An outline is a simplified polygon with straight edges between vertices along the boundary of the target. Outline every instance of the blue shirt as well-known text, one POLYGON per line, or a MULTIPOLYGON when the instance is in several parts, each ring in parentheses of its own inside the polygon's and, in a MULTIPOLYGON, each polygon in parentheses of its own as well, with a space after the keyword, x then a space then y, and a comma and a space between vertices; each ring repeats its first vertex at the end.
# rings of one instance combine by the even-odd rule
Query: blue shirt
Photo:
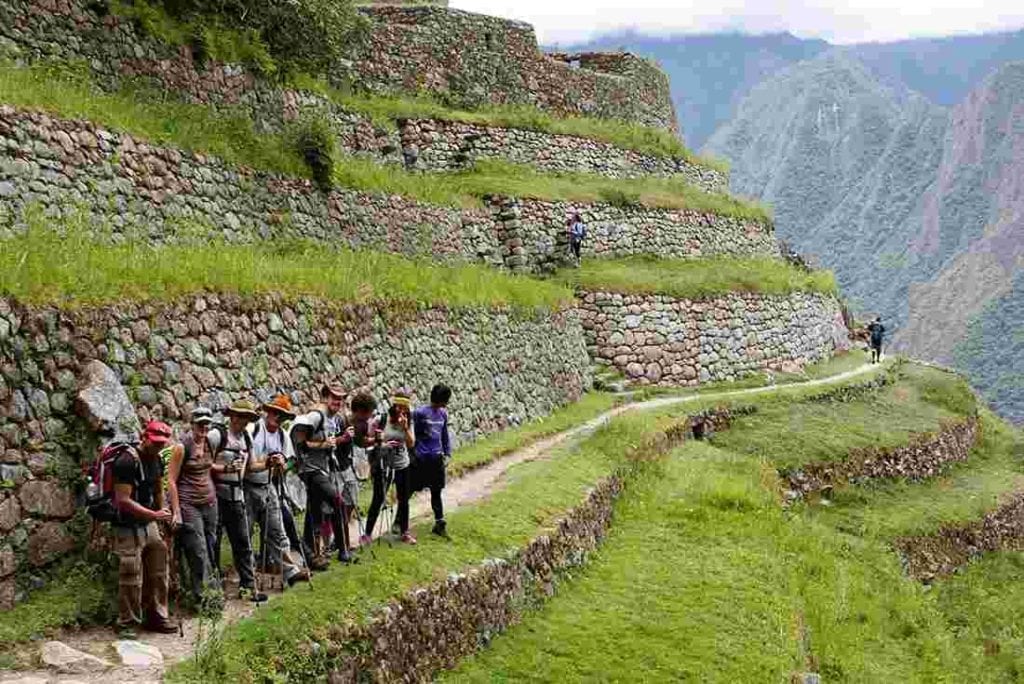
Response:
POLYGON ((416 441, 415 450, 417 456, 429 460, 436 460, 440 458, 449 456, 451 452, 448 429, 448 415, 446 409, 429 406, 421 406, 414 411, 412 418, 414 432, 416 441))

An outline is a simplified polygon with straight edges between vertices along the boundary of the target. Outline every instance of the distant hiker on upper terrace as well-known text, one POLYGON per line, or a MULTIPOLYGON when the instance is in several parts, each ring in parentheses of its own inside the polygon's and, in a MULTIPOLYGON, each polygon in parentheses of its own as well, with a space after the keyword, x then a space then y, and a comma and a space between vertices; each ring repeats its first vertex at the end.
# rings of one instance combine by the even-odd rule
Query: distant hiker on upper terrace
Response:
POLYGON ((877 363, 881 360, 885 329, 882 323, 882 318, 879 314, 872 323, 868 325, 867 329, 870 335, 871 358, 873 363, 877 363))
POLYGON ((570 250, 578 267, 581 262, 581 248, 587 234, 587 230, 580 214, 578 212, 573 214, 567 224, 567 228, 570 250))

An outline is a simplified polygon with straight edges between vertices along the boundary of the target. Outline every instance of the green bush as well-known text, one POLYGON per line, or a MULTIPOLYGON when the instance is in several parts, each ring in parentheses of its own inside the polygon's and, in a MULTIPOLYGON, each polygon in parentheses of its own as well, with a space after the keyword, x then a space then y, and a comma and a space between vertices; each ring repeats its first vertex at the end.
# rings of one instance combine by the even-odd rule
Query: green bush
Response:
POLYGON ((322 116, 307 116, 298 123, 293 131, 293 143, 295 151, 304 161, 309 168, 313 179, 324 192, 329 191, 333 184, 334 169, 338 150, 337 140, 331 124, 322 116))
POLYGON ((116 13, 134 15, 146 31, 168 42, 211 48, 210 56, 219 56, 216 51, 234 43, 227 38, 223 27, 230 26, 243 36, 248 36, 248 45, 265 47, 265 54, 274 61, 259 58, 254 61, 266 74, 275 60, 286 72, 306 71, 319 74, 327 74, 342 56, 346 46, 357 37, 366 24, 356 11, 351 0, 294 0, 290 2, 271 0, 161 0, 157 7, 142 0, 133 0, 132 5, 115 8, 116 13))

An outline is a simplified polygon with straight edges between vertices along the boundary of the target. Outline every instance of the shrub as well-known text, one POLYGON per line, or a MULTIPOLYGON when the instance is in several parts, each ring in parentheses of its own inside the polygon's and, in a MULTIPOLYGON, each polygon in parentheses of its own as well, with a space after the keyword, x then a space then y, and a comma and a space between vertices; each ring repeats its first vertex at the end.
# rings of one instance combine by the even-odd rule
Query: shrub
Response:
POLYGON ((335 162, 338 152, 337 141, 331 124, 322 116, 306 116, 293 129, 293 143, 295 151, 306 163, 314 180, 320 188, 326 192, 332 187, 335 162))

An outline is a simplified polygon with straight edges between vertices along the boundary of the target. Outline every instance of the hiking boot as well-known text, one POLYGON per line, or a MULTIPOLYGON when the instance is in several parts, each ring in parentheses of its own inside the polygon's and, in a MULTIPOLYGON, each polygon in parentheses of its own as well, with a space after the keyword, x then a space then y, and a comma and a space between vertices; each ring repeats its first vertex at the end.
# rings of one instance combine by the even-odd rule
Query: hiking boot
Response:
POLYGON ((410 532, 406 532, 401 535, 401 541, 406 544, 411 545, 417 545, 417 540, 410 532))
POLYGON ((239 599, 246 600, 256 603, 262 603, 267 601, 268 597, 265 593, 257 591, 252 587, 240 587, 238 595, 239 599))
POLYGON ((291 587, 298 582, 308 582, 310 579, 310 572, 304 568, 298 570, 286 578, 287 587, 291 587))
POLYGON ((330 562, 326 556, 318 556, 311 559, 310 565, 311 570, 318 572, 327 570, 330 562))
POLYGON ((439 536, 446 539, 449 538, 446 527, 446 521, 442 519, 436 521, 431 531, 435 535, 439 536))
POLYGON ((358 558, 353 555, 349 549, 343 549, 339 551, 337 557, 338 561, 344 564, 353 564, 358 562, 358 558))
POLYGON ((362 534, 359 539, 359 546, 369 546, 372 542, 372 538, 366 534, 362 534))
POLYGON ((166 634, 177 633, 179 629, 178 625, 170 620, 159 619, 156 619, 145 622, 144 629, 151 632, 166 634))

